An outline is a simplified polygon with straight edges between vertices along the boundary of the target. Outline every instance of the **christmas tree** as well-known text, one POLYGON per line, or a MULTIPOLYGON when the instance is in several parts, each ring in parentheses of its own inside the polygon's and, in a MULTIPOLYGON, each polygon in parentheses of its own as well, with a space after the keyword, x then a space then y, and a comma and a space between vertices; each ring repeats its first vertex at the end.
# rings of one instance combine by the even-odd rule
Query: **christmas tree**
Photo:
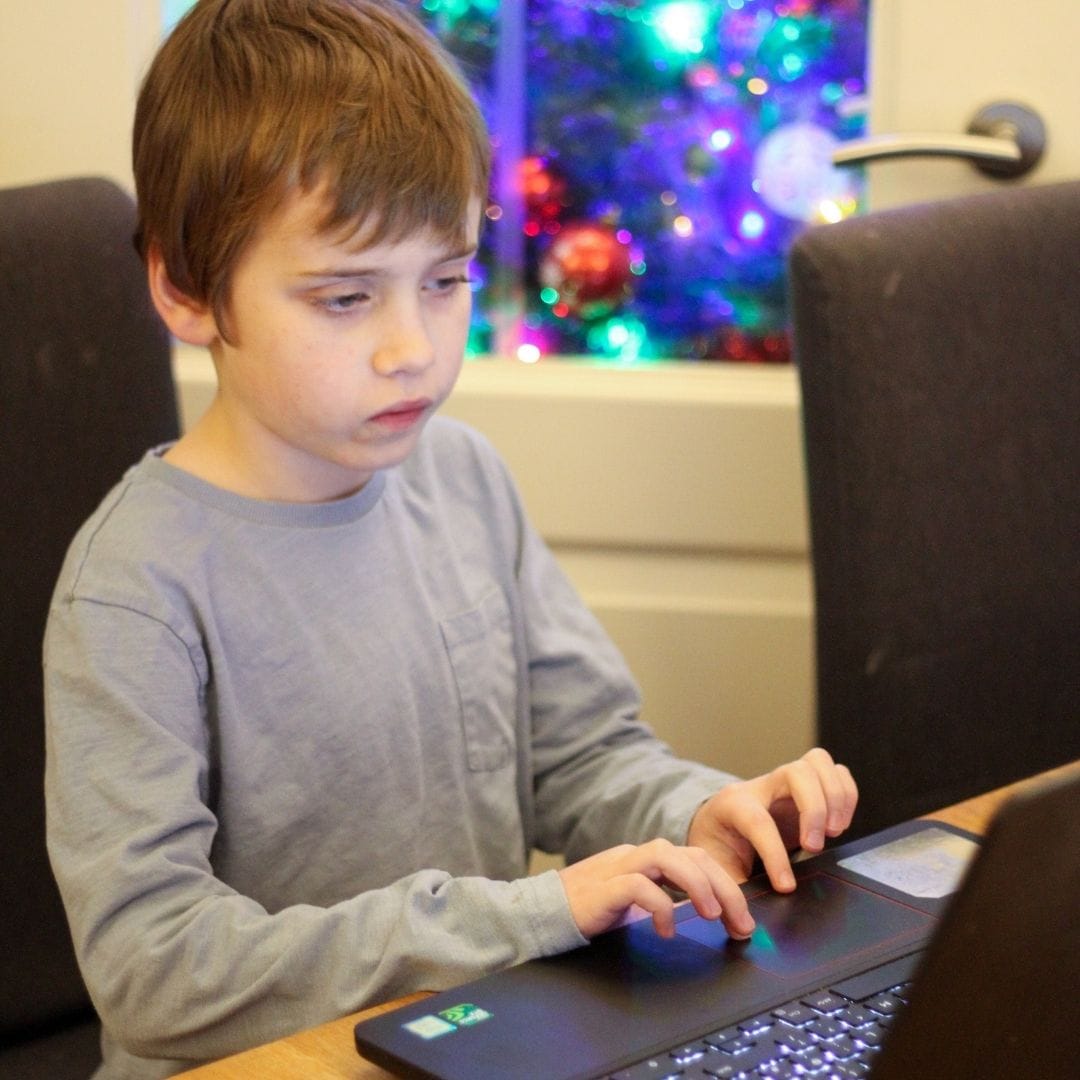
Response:
POLYGON ((496 179, 484 243, 473 348, 534 359, 551 354, 588 355, 629 363, 662 358, 786 361, 789 357, 783 261, 793 237, 810 223, 834 221, 857 211, 862 194, 860 173, 831 166, 835 142, 863 133, 867 0, 533 0, 501 4, 490 0, 419 0, 415 9, 461 60, 491 125, 496 151, 496 179))

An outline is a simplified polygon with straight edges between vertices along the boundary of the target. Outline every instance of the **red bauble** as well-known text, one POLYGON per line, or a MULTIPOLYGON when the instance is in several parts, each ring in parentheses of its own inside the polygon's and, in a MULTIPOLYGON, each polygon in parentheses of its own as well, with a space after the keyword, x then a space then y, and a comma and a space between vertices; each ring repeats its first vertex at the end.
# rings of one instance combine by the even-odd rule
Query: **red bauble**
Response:
POLYGON ((718 348, 708 353, 708 358, 734 362, 765 363, 789 363, 791 359, 791 345, 789 336, 784 332, 775 332, 763 334, 753 334, 734 328, 728 328, 720 333, 717 344, 718 348))
POLYGON ((568 185, 566 180, 551 162, 540 156, 528 156, 519 163, 519 180, 525 204, 528 220, 540 224, 557 219, 561 214, 565 205, 568 185))
POLYGON ((564 305, 569 313, 586 318, 592 318, 609 313, 631 294, 631 257, 628 247, 619 240, 614 230, 606 226, 589 222, 576 222, 562 227, 541 260, 539 274, 542 285, 557 291, 560 303, 564 305))

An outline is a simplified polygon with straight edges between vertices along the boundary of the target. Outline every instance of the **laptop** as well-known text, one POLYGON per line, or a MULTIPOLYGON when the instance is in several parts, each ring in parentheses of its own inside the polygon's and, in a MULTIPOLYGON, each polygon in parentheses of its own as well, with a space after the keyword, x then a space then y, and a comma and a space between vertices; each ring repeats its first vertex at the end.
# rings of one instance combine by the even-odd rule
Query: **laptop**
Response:
POLYGON ((599 936, 579 950, 518 965, 355 1025, 358 1052, 397 1075, 441 1080, 641 1080, 646 1077, 715 1080, 758 1076, 965 1077, 1076 1077, 1080 1071, 1080 776, 1018 794, 1001 809, 981 847, 976 837, 947 824, 919 819, 836 847, 796 865, 797 892, 776 895, 762 876, 743 885, 758 926, 748 942, 730 940, 719 923, 703 919, 686 903, 677 908, 677 937, 661 939, 647 918, 599 936))

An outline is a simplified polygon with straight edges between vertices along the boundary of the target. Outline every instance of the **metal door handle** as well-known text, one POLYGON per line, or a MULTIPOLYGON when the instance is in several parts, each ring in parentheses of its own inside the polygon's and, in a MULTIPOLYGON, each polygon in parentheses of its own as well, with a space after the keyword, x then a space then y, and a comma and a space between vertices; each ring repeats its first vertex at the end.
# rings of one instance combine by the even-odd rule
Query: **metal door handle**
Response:
POLYGON ((996 102, 979 109, 964 135, 918 134, 876 136, 844 143, 833 153, 833 164, 850 165, 897 157, 926 156, 947 156, 967 159, 982 172, 998 178, 1016 178, 1030 171, 1042 157, 1046 143, 1045 127, 1039 115, 1026 106, 1013 102, 996 102))

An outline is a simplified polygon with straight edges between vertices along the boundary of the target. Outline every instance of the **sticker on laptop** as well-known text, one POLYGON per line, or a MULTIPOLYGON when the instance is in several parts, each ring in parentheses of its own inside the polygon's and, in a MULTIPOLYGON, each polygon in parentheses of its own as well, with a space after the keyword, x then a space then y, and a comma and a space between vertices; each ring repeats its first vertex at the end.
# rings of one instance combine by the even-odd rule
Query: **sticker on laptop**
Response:
POLYGON ((460 1028, 474 1025, 492 1017, 492 1013, 474 1004, 462 1003, 440 1011, 436 1014, 427 1014, 402 1025, 404 1029, 425 1040, 434 1039, 452 1033, 460 1028))
POLYGON ((924 898, 940 898, 954 893, 971 858, 979 847, 971 840, 940 828, 931 827, 838 861, 838 865, 909 895, 924 898))

